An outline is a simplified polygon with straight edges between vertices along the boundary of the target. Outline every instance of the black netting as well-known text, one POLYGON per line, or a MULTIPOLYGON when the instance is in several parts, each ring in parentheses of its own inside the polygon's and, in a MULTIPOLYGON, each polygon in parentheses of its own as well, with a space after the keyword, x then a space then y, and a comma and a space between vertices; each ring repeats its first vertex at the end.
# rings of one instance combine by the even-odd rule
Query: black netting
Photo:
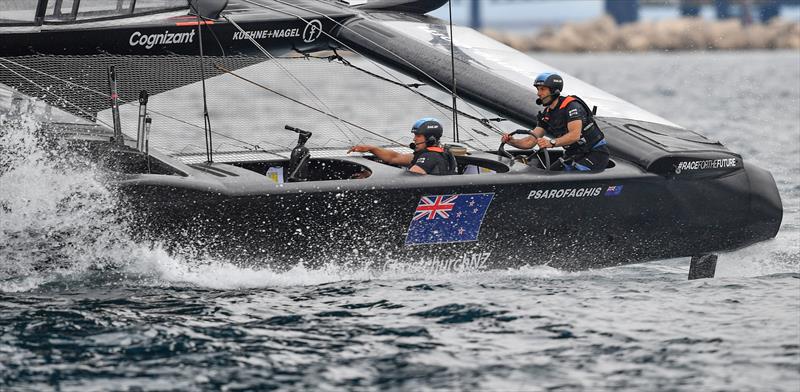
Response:
MULTIPOLYGON (((287 124, 315 133, 306 146, 318 151, 333 150, 338 153, 354 144, 363 143, 400 147, 411 142, 410 126, 420 117, 436 117, 446 128, 444 141, 452 141, 452 110, 444 106, 451 104, 451 96, 429 86, 407 88, 403 85, 419 82, 397 73, 387 74, 387 70, 359 56, 349 55, 347 61, 388 80, 383 80, 336 60, 296 57, 264 61, 263 57, 206 58, 206 84, 215 160, 243 159, 247 156, 284 155, 297 142, 297 135, 283 129, 287 124), (236 76, 220 71, 217 66, 232 70, 236 76)), ((61 108, 87 118, 95 117, 99 123, 111 124, 108 93, 107 66, 116 65, 121 99, 127 103, 120 107, 123 132, 132 137, 136 136, 139 91, 148 90, 151 94, 148 110, 153 119, 150 146, 188 161, 205 159, 202 88, 197 57, 169 56, 152 57, 118 56, 32 56, 0 59, 0 81, 28 95, 39 97, 61 108)), ((511 122, 493 122, 488 126, 478 119, 497 117, 460 101, 459 109, 469 114, 458 117, 460 141, 476 149, 487 150, 496 148, 499 142, 498 129, 508 131, 518 128, 511 122)))
MULTIPOLYGON (((148 90, 152 95, 200 81, 200 63, 197 57, 187 56, 113 56, 105 55, 83 56, 65 56, 37 55, 0 58, 0 82, 26 95, 42 99, 54 106, 87 119, 93 119, 97 113, 109 107, 109 93, 107 71, 110 66, 116 66, 119 97, 124 102, 137 102, 140 90, 148 90)), ((219 63, 230 69, 238 69, 263 61, 263 58, 230 56, 222 58, 209 58, 207 64, 219 63)), ((206 69, 206 75, 211 77, 222 73, 209 65, 206 69)))

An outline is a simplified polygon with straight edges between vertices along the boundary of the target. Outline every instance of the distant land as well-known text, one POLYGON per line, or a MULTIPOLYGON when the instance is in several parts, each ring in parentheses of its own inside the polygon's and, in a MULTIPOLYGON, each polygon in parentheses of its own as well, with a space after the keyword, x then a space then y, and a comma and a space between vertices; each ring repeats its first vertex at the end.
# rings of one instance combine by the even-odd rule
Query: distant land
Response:
MULTIPOLYGON (((584 22, 597 19, 604 14, 604 2, 600 0, 565 0, 507 1, 482 0, 481 9, 483 28, 504 33, 533 33, 545 28, 556 28, 566 23, 584 22)), ((642 4, 639 10, 639 20, 642 22, 680 19, 681 15, 678 7, 674 4, 675 0, 664 0, 664 5, 642 4)), ((452 3, 453 23, 460 25, 469 25, 469 1, 457 0, 452 3)), ((800 22, 800 0, 795 4, 786 4, 780 7, 780 18, 787 21, 800 22)), ((714 6, 704 5, 699 8, 699 17, 708 20, 716 20, 716 12, 714 6)), ((433 16, 443 19, 449 19, 448 5, 429 13, 433 16)), ((734 6, 733 13, 737 12, 738 8, 734 6)))
POLYGON ((533 33, 484 29, 484 33, 508 45, 524 52, 539 51, 570 52, 587 52, 624 51, 628 52, 678 50, 734 50, 757 49, 800 49, 800 22, 784 20, 780 18, 776 18, 765 24, 744 24, 737 19, 711 20, 700 18, 685 18, 648 21, 619 25, 609 16, 602 16, 592 20, 580 22, 567 22, 558 27, 545 27, 533 33))

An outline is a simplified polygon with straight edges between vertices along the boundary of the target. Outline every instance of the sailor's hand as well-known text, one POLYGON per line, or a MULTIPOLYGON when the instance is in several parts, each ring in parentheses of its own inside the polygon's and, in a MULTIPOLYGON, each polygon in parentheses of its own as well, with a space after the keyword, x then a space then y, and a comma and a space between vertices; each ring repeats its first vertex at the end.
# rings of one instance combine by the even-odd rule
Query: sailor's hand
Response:
POLYGON ((505 143, 509 143, 509 142, 511 139, 511 135, 508 133, 503 133, 501 137, 501 142, 505 143))
POLYGON ((550 142, 550 140, 544 137, 537 139, 537 143, 540 148, 544 149, 553 147, 550 142))
POLYGON ((366 145, 355 145, 349 149, 347 153, 356 152, 369 152, 371 147, 372 146, 366 145))

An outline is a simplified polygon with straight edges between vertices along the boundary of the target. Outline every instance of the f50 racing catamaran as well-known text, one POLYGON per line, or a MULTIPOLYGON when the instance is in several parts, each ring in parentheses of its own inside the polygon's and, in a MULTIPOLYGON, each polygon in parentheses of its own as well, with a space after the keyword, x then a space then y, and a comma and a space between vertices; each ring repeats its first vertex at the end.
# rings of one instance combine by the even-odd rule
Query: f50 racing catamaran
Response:
POLYGON ((546 70, 558 71, 476 32, 424 14, 445 4, 445 0, 154 0, 10 0, 0 5, 0 82, 19 94, 39 98, 51 104, 61 116, 51 116, 44 126, 96 160, 108 172, 139 237, 166 242, 175 252, 192 249, 239 261, 279 263, 374 260, 394 261, 461 260, 487 269, 540 263, 568 269, 592 268, 692 255, 690 278, 714 276, 715 254, 774 238, 782 220, 782 204, 772 176, 721 145, 561 72, 568 94, 576 94, 596 109, 596 120, 607 138, 612 158, 606 171, 596 174, 557 171, 558 151, 508 151, 496 147, 501 133, 534 126, 536 119, 534 76, 546 70), (371 157, 345 154, 349 145, 365 141, 399 149, 411 137, 406 128, 414 119, 433 114, 455 131, 444 140, 457 152, 458 176, 419 176, 371 157))

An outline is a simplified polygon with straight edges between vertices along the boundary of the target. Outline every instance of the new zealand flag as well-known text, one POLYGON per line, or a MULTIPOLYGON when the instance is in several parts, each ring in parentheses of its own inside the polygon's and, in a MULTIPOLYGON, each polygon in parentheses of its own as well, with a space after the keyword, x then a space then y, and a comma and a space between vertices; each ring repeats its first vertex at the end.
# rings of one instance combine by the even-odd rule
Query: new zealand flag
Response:
POLYGON ((421 197, 408 230, 405 244, 410 245, 461 242, 477 241, 483 219, 495 193, 477 193, 475 194, 434 195, 421 197))
POLYGON ((604 195, 605 196, 618 196, 621 194, 623 189, 623 185, 616 185, 614 186, 609 186, 606 191, 604 195))

